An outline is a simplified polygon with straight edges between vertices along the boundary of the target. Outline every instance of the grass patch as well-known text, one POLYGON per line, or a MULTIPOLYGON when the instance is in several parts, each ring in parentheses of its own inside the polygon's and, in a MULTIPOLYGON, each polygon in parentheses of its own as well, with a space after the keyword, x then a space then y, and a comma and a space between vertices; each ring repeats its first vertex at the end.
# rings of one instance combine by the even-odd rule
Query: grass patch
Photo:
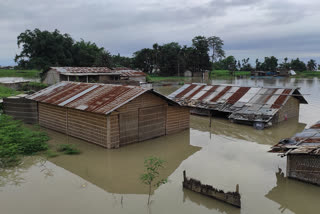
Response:
POLYGON ((41 151, 45 151, 49 148, 47 142, 49 138, 46 133, 39 131, 35 130, 31 130, 23 126, 22 122, 17 120, 13 120, 10 116, 2 114, 0 117, 0 167, 8 167, 17 165, 19 163, 21 156, 26 155, 33 155, 41 151))
POLYGON ((59 153, 56 152, 49 149, 49 150, 46 151, 45 154, 47 158, 53 158, 59 156, 59 153))
POLYGON ((233 74, 231 71, 227 70, 214 70, 210 72, 210 77, 213 78, 228 78, 236 76, 250 76, 251 74, 251 72, 249 71, 235 71, 233 74))
POLYGON ((3 86, 0 85, 0 99, 11 96, 17 95, 21 93, 23 92, 17 91, 16 90, 3 86))
POLYGON ((72 155, 76 154, 80 154, 81 153, 79 149, 77 148, 76 147, 74 144, 61 144, 60 146, 59 144, 58 151, 60 152, 64 152, 62 153, 72 155))
POLYGON ((293 77, 298 77, 305 78, 303 77, 307 78, 310 77, 308 78, 313 77, 320 77, 320 71, 306 71, 300 72, 296 71, 296 75, 292 76, 293 77))
POLYGON ((0 69, 0 77, 24 77, 35 78, 39 78, 40 76, 41 71, 39 70, 34 70, 36 69, 30 70, 12 69, 0 69))
POLYGON ((148 82, 154 82, 169 81, 184 81, 188 78, 190 77, 186 77, 172 76, 166 76, 168 77, 160 76, 150 76, 146 79, 150 81, 148 82))

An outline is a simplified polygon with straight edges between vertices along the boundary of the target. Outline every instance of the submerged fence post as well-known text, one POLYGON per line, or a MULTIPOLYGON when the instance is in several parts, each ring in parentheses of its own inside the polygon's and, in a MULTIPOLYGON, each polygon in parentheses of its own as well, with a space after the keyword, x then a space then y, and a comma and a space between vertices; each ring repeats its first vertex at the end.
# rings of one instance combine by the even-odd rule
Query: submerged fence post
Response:
POLYGON ((186 180, 186 171, 184 169, 183 174, 183 178, 185 182, 186 180))

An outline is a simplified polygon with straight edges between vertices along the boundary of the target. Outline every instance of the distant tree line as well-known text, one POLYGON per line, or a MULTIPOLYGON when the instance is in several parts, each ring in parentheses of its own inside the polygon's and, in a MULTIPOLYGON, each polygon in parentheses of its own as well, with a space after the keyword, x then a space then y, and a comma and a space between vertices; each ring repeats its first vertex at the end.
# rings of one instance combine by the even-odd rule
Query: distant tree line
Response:
POLYGON ((132 59, 127 57, 123 57, 119 55, 111 55, 108 51, 103 48, 98 47, 95 43, 83 41, 85 40, 76 41, 67 34, 61 34, 58 29, 52 32, 46 31, 42 31, 36 28, 32 31, 28 29, 17 37, 17 46, 22 49, 20 53, 16 55, 14 60, 20 68, 28 69, 35 68, 45 70, 52 66, 70 66, 89 67, 93 66, 102 67, 112 67, 123 66, 128 67, 132 66, 132 59))
POLYGON ((218 61, 213 63, 213 69, 218 70, 242 71, 251 71, 255 70, 260 71, 269 71, 274 72, 278 70, 289 70, 291 69, 296 71, 300 71, 300 72, 308 70, 309 71, 314 71, 318 69, 320 69, 320 63, 318 68, 315 60, 311 59, 306 64, 298 58, 288 61, 288 58, 286 57, 283 62, 279 63, 277 58, 273 56, 269 57, 265 57, 263 62, 260 62, 259 59, 256 59, 255 64, 255 66, 252 66, 249 62, 249 58, 242 59, 240 62, 240 60, 236 60, 234 56, 229 56, 227 57, 222 59, 218 61))
POLYGON ((265 60, 261 62, 256 58, 255 65, 251 65, 249 57, 241 60, 236 60, 234 56, 229 56, 225 57, 225 52, 223 48, 224 43, 222 39, 216 36, 207 37, 201 36, 193 37, 191 46, 183 45, 173 42, 160 45, 156 43, 150 48, 144 48, 134 53, 132 57, 126 57, 118 55, 111 55, 108 51, 92 42, 87 42, 82 39, 76 42, 69 34, 61 34, 58 29, 52 32, 46 31, 42 31, 36 28, 32 31, 28 29, 17 37, 17 45, 21 48, 21 52, 15 56, 15 61, 18 65, 18 67, 28 69, 35 68, 45 70, 52 66, 70 66, 89 67, 93 66, 102 67, 127 67, 140 69, 148 73, 156 73, 163 76, 182 75, 184 71, 189 70, 192 72, 202 72, 208 70, 250 71, 254 70, 271 71, 273 72, 279 69, 302 71, 308 70, 312 71, 317 70, 317 63, 312 59, 306 64, 298 58, 290 61, 285 57, 283 62, 279 63, 277 58, 273 56, 263 58, 265 60))
POLYGON ((203 36, 197 36, 192 39, 192 45, 188 47, 187 45, 181 46, 179 43, 173 42, 161 45, 156 43, 150 48, 145 48, 138 51, 134 53, 133 60, 135 67, 139 68, 148 73, 156 72, 161 75, 169 76, 174 75, 181 75, 184 71, 189 70, 193 72, 201 72, 212 69, 212 63, 224 57, 225 54, 222 48, 224 42, 218 37, 214 36, 207 38, 203 36), (210 50, 211 56, 208 55, 210 50), (210 63, 210 57, 212 61, 210 63))

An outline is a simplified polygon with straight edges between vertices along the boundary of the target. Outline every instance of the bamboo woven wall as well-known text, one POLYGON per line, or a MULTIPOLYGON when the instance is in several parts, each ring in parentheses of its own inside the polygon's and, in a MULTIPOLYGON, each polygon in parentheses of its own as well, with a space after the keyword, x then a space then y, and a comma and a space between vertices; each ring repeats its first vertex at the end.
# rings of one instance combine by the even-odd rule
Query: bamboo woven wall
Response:
POLYGON ((139 141, 141 141, 165 135, 166 113, 166 105, 158 105, 160 106, 156 106, 144 108, 139 109, 139 141))
POLYGON ((178 132, 189 128, 190 116, 190 112, 189 108, 178 107, 174 106, 168 106, 167 113, 166 133, 167 134, 177 133, 178 132))
MULTIPOLYGON (((115 131, 118 127, 119 132, 120 146, 137 142, 145 140, 159 136, 165 135, 165 125, 166 117, 165 113, 167 105, 166 101, 150 92, 148 92, 131 101, 117 110, 119 114, 118 119, 111 122, 111 129, 115 131)), ((111 141, 113 144, 115 143, 111 141)))
POLYGON ((39 115, 39 124, 44 127, 58 131, 66 134, 67 132, 67 109, 62 107, 57 106, 48 104, 39 103, 38 107, 39 115))
POLYGON ((37 123, 38 121, 38 116, 37 103, 34 101, 23 98, 19 98, 15 97, 13 98, 4 98, 3 101, 3 107, 4 113, 11 116, 15 119, 21 120, 26 123, 33 124, 37 123))
POLYGON ((68 134, 75 137, 106 147, 108 147, 107 140, 107 134, 108 130, 107 125, 107 116, 105 115, 88 112, 72 109, 68 109, 68 134))

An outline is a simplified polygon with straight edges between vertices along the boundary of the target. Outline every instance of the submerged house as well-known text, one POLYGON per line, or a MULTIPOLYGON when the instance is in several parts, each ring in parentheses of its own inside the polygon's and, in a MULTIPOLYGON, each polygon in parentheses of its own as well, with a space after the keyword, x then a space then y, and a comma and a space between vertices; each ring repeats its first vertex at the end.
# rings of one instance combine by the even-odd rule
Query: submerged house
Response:
POLYGON ((38 119, 39 125, 51 129, 100 145, 107 148, 117 148, 123 145, 137 142, 181 131, 189 128, 189 109, 182 107, 177 103, 150 89, 146 89, 138 86, 128 86, 105 84, 70 82, 63 81, 35 93, 25 98, 37 102, 38 119))
POLYGON ((287 156, 287 177, 293 178, 315 184, 320 185, 320 120, 308 129, 303 130, 302 132, 298 133, 291 138, 281 140, 279 143, 271 148, 270 152, 282 153, 282 157, 287 156))
POLYGON ((85 82, 88 83, 107 83, 120 84, 139 85, 140 82, 146 82, 146 74, 142 72, 126 68, 117 69, 113 70, 109 68, 105 67, 51 67, 47 72, 44 79, 44 83, 51 85, 63 81, 85 82))
POLYGON ((191 113, 210 116, 213 115, 221 114, 233 121, 252 124, 257 128, 261 128, 295 117, 299 116, 299 107, 300 103, 308 103, 299 92, 298 88, 282 88, 260 87, 235 86, 233 85, 211 85, 196 83, 191 84, 186 84, 168 96, 172 100, 179 103, 180 105, 192 108, 191 113))

